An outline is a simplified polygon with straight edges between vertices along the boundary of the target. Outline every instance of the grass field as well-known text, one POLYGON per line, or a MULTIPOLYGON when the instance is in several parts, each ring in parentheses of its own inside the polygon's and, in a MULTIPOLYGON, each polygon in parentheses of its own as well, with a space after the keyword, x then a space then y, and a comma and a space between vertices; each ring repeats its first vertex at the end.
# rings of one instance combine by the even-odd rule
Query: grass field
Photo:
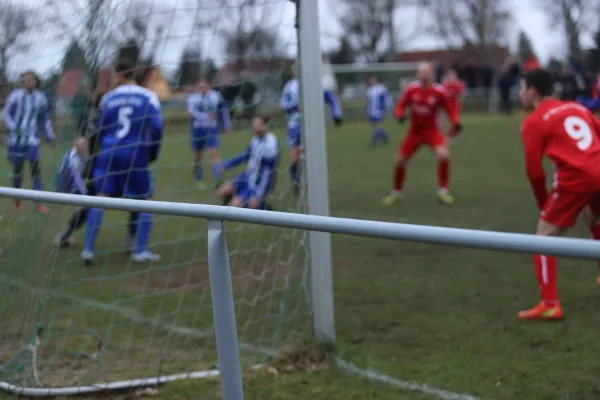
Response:
MULTIPOLYGON (((561 323, 524 323, 515 319, 518 310, 534 305, 538 298, 531 257, 431 245, 333 236, 337 353, 351 363, 405 380, 484 398, 505 399, 596 399, 600 397, 598 343, 600 294, 595 284, 596 269, 593 263, 560 259, 560 291, 567 320, 561 323)), ((150 267, 131 265, 122 248, 126 214, 109 211, 98 246, 99 254, 95 267, 84 269, 78 258, 79 247, 59 254, 49 244, 72 208, 52 206, 50 216, 15 215, 7 202, 2 202, 0 236, 4 253, 0 278, 0 357, 5 363, 0 379, 32 386, 29 352, 16 353, 23 338, 30 338, 39 322, 44 328, 38 363, 41 383, 48 385, 100 381, 213 368, 215 353, 206 260, 206 226, 205 221, 157 216, 153 240, 164 261, 150 267)), ((328 132, 329 175, 332 216, 525 233, 534 231, 537 211, 524 174, 518 118, 467 116, 463 135, 453 148, 451 187, 458 203, 444 208, 436 203, 435 161, 425 150, 411 162, 404 201, 388 208, 379 201, 390 189, 392 163, 404 129, 390 123, 393 145, 370 149, 368 125, 356 122, 328 132)), ((310 332, 306 303, 303 232, 228 224, 228 243, 231 254, 240 340, 245 344, 268 349, 296 349, 286 358, 274 360, 272 368, 246 371, 244 381, 247 399, 425 399, 430 397, 363 380, 338 369, 319 348, 305 344, 310 332)), ((215 193, 195 191, 186 137, 181 128, 172 126, 156 171, 157 199, 198 203, 216 203, 215 193)), ((174 382, 160 389, 157 399, 220 399, 218 379, 174 382)), ((230 154, 244 147, 249 137, 238 132, 224 139, 223 153, 230 154)), ((295 211, 303 209, 292 197, 282 196, 274 201, 276 209, 295 211)), ((266 361, 264 357, 243 347, 242 356, 245 365, 266 361)), ((44 150, 47 176, 60 153, 44 150)), ((287 188, 287 176, 281 176, 280 189, 287 188)), ((586 233, 579 227, 571 234, 581 237, 586 233)))

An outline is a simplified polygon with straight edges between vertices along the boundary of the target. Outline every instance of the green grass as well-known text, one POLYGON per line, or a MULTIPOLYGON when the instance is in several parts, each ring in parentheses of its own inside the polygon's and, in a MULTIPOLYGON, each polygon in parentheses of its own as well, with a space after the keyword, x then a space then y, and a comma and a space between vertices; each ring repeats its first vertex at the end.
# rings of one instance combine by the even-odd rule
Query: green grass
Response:
MULTIPOLYGON (((352 363, 396 377, 452 391, 499 399, 597 399, 600 395, 597 379, 600 319, 595 315, 600 299, 595 282, 597 271, 593 263, 560 259, 560 292, 567 319, 561 323, 523 323, 515 318, 520 308, 532 306, 539 299, 530 256, 335 235, 333 240, 337 353, 352 363)), ((0 358, 6 361, 39 323, 44 327, 39 365, 41 382, 50 386, 76 381, 95 382, 104 380, 101 364, 88 357, 96 352, 101 338, 107 374, 113 380, 212 368, 216 359, 206 259, 206 222, 187 218, 157 217, 152 241, 165 260, 153 267, 131 265, 122 249, 126 214, 108 211, 98 245, 98 262, 93 268, 84 269, 78 258, 79 248, 58 253, 49 244, 73 208, 53 206, 49 216, 13 214, 9 202, 2 202, 0 236, 4 252, 0 282, 0 315, 11 327, 0 331, 0 358), (192 333, 175 332, 174 326, 190 328, 192 333)), ((518 119, 471 115, 464 120, 465 132, 453 148, 451 189, 458 202, 449 208, 436 204, 436 167, 434 157, 425 150, 410 163, 404 201, 391 207, 384 207, 379 200, 390 191, 392 163, 404 128, 389 123, 394 145, 371 149, 368 125, 356 122, 328 131, 329 177, 332 216, 527 233, 535 228, 537 213, 524 173, 518 119)), ((244 381, 247 399, 418 399, 424 396, 369 382, 348 374, 325 362, 328 368, 307 372, 324 360, 312 360, 302 346, 311 335, 306 303, 303 232, 228 223, 228 243, 233 271, 240 342, 270 349, 303 349, 288 360, 279 361, 272 370, 246 371, 244 381), (288 364, 297 368, 287 373, 288 364)), ((188 142, 181 126, 172 126, 156 171, 157 199, 201 203, 217 203, 213 192, 197 192, 193 187, 188 142)), ((215 379, 173 383, 161 388, 158 399, 219 399, 219 383, 215 379)), ((31 386, 30 357, 20 354, 0 374, 0 379, 31 386)), ((250 137, 237 133, 223 139, 223 152, 228 155, 242 148, 250 137)), ((284 195, 273 200, 277 210, 298 211, 303 207, 284 195)), ((60 154, 44 148, 47 179, 60 154)), ((266 361, 263 355, 242 349, 244 365, 266 361)), ((287 177, 282 174, 279 189, 287 188, 287 177)), ((586 233, 579 227, 572 234, 581 237, 586 233)))

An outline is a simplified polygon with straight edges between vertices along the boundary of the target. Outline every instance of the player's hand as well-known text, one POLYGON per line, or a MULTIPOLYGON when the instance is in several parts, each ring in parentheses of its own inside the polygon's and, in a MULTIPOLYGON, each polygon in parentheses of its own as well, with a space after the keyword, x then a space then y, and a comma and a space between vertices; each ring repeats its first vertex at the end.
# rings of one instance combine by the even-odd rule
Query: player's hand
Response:
POLYGON ((463 128, 461 123, 458 123, 454 124, 454 133, 455 135, 460 133, 461 132, 463 128))
POLYGON ((249 200, 248 205, 248 207, 252 209, 258 209, 260 205, 260 200, 254 197, 253 197, 249 200))
POLYGON ((338 127, 343 125, 343 119, 339 117, 335 117, 334 120, 334 125, 338 127))
POLYGON ((403 116, 399 117, 397 117, 397 121, 401 124, 404 124, 405 120, 405 117, 403 116))

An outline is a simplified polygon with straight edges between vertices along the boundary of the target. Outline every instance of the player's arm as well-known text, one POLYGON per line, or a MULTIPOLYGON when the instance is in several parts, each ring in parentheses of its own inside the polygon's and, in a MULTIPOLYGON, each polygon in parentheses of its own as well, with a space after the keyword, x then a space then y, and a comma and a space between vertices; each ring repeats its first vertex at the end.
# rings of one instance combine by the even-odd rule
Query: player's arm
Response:
POLYGON ((394 114, 397 119, 402 122, 404 121, 405 117, 406 108, 411 106, 411 98, 412 90, 409 86, 409 88, 405 89, 402 94, 397 104, 396 105, 394 114))
POLYGON ((246 150, 239 154, 224 161, 222 165, 223 170, 226 170, 239 166, 239 165, 248 161, 250 156, 250 145, 246 150))
POLYGON ((598 98, 588 99, 580 99, 580 103, 585 107, 591 110, 596 110, 600 108, 600 97, 596 97, 598 98))
POLYGON ((221 122, 223 126, 224 131, 229 131, 231 128, 231 121, 230 117, 229 110, 221 94, 219 94, 219 101, 217 107, 217 111, 221 122))
POLYGON ((43 127, 44 134, 46 138, 47 142, 52 142, 55 137, 52 126, 47 98, 43 93, 41 97, 41 106, 40 121, 43 127))
POLYGON ((73 184, 74 184, 78 192, 84 195, 88 195, 88 191, 83 179, 74 161, 70 160, 69 159, 68 166, 70 174, 73 180, 73 184))
POLYGON ((456 126, 460 126, 460 122, 457 107, 454 105, 444 89, 440 89, 440 94, 441 104, 443 108, 447 114, 449 118, 451 123, 456 126))
POLYGON ((12 117, 16 111, 17 107, 17 91, 12 91, 8 97, 5 103, 3 115, 4 121, 7 128, 9 132, 17 130, 18 126, 17 121, 12 117))
POLYGON ((281 96, 280 101, 280 107, 282 111, 287 112, 288 112, 299 106, 297 96, 296 97, 292 91, 287 88, 284 88, 284 90, 281 96))
POLYGON ((192 117, 193 119, 200 120, 204 119, 205 115, 205 113, 197 110, 196 107, 196 98, 197 97, 192 94, 188 96, 187 101, 187 108, 188 112, 192 117))
POLYGON ((155 161, 158 157, 161 147, 164 128, 164 124, 161 112, 160 103, 157 96, 152 92, 150 99, 150 106, 148 111, 147 120, 151 141, 148 151, 148 157, 150 162, 155 161))
POLYGON ((526 121, 523 125, 522 132, 527 176, 531 186, 539 209, 542 209, 548 197, 548 191, 546 187, 546 177, 543 165, 543 146, 542 137, 530 121, 526 121))
POLYGON ((326 90, 323 93, 324 98, 324 102, 329 106, 332 117, 337 120, 341 120, 343 115, 341 105, 339 99, 332 91, 326 90))
POLYGON ((272 180, 276 173, 276 169, 277 163, 279 156, 279 150, 276 145, 271 148, 266 149, 266 150, 262 157, 261 162, 261 175, 255 192, 253 196, 255 200, 259 202, 265 198, 267 191, 272 180))
POLYGON ((381 93, 382 98, 381 100, 384 105, 385 109, 384 113, 387 113, 394 108, 392 96, 386 90, 381 93))

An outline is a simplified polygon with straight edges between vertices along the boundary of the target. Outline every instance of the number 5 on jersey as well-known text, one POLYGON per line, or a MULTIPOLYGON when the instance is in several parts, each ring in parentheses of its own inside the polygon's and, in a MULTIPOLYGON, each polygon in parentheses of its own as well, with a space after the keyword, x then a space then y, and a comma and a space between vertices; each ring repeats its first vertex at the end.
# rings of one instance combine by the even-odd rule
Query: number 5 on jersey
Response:
POLYGON ((119 108, 118 114, 118 122, 120 129, 116 133, 116 138, 121 139, 128 135, 130 131, 131 127, 131 116, 133 113, 133 108, 128 106, 119 108))
POLYGON ((580 117, 576 116, 570 116, 565 119, 564 123, 564 127, 566 132, 571 138, 575 140, 578 148, 582 151, 587 150, 591 145, 593 141, 593 134, 592 130, 586 121, 580 117))

